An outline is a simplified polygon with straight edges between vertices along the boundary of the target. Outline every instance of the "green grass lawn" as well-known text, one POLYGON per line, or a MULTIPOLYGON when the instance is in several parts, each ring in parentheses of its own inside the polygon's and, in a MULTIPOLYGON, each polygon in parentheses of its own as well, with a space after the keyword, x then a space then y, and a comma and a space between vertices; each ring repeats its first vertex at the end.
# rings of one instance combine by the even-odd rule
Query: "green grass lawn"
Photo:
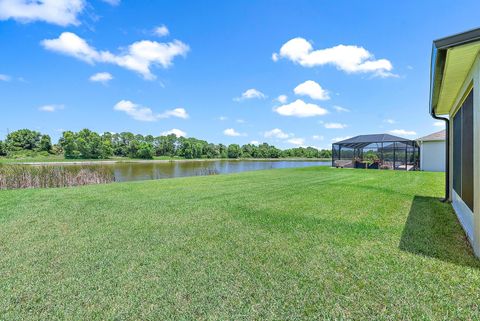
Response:
POLYGON ((443 193, 443 175, 437 173, 310 168, 271 170, 228 175, 196 177, 90 186, 64 189, 0 191, 0 320, 43 320, 64 319, 75 320, 260 319, 355 319, 359 320, 478 319, 480 315, 480 263, 475 259, 450 206, 437 200, 443 193))

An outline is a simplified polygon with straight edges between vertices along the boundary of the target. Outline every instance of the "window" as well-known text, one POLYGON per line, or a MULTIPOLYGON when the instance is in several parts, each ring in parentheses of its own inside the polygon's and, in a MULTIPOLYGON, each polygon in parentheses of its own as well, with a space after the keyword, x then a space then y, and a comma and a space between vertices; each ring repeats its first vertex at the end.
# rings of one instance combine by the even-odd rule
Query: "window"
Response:
POLYGON ((473 201, 474 197, 473 182, 473 100, 473 91, 471 91, 458 111, 453 118, 453 188, 469 208, 473 211, 473 201))

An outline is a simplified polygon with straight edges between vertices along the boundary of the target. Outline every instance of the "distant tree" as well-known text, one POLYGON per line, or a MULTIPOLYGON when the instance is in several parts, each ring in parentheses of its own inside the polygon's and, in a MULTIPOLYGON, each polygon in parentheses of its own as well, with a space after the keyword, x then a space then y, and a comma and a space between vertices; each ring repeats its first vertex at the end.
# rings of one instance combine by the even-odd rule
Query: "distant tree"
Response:
POLYGON ((144 137, 144 141, 152 144, 154 143, 154 138, 155 140, 154 136, 150 135, 148 135, 144 137))
POLYGON ((66 132, 63 132, 62 136, 59 141, 59 144, 63 150, 64 154, 64 157, 68 159, 79 158, 80 154, 77 149, 75 135, 73 132, 69 131, 64 131, 66 132))
POLYGON ((205 157, 208 158, 219 158, 220 156, 219 146, 218 146, 214 144, 206 144, 208 145, 204 146, 203 152, 205 157))
POLYGON ((99 134, 88 129, 84 129, 77 133, 74 133, 70 131, 64 132, 61 139, 59 140, 59 144, 64 152, 65 158, 99 159, 103 159, 108 158, 113 155, 113 149, 109 134, 100 136, 99 134))
POLYGON ((220 158, 227 158, 228 156, 228 150, 226 146, 222 144, 219 144, 218 147, 219 154, 220 158))
POLYGON ((7 154, 7 150, 6 146, 4 142, 0 141, 0 156, 6 156, 7 154))
POLYGON ((41 151, 51 152, 52 146, 51 139, 49 135, 42 135, 39 142, 38 146, 38 150, 41 151))
POLYGON ((61 144, 55 144, 52 146, 51 153, 52 153, 56 155, 61 155, 63 152, 63 148, 59 145, 61 144))
POLYGON ((146 159, 151 159, 153 158, 155 154, 155 150, 152 144, 147 142, 142 142, 138 144, 138 149, 135 155, 135 158, 146 159))
POLYGON ((257 153, 257 148, 255 145, 251 144, 247 144, 242 146, 242 157, 247 158, 251 158, 256 157, 257 153))
POLYGON ((39 146, 41 135, 39 132, 26 129, 21 129, 8 134, 5 142, 7 149, 11 151, 30 150, 37 150, 39 146))
POLYGON ((242 155, 242 151, 239 145, 237 144, 229 144, 227 152, 228 158, 240 158, 242 155))
POLYGON ((126 156, 130 157, 131 158, 136 158, 140 147, 140 143, 138 140, 134 139, 130 141, 127 148, 127 152, 126 156))
POLYGON ((332 156, 332 151, 329 149, 324 149, 319 152, 319 157, 322 158, 331 158, 332 156))

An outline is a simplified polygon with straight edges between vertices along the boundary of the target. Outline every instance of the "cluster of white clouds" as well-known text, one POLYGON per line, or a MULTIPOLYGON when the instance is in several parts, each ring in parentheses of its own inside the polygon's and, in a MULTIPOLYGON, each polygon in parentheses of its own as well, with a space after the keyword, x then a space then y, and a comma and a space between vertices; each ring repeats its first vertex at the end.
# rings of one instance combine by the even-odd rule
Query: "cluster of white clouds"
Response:
POLYGON ((276 101, 283 104, 287 102, 288 100, 288 96, 283 94, 281 95, 280 95, 274 100, 276 101))
POLYGON ((278 128, 277 128, 272 129, 272 130, 264 132, 264 137, 267 138, 271 138, 286 139, 290 137, 291 135, 286 133, 280 129, 278 128))
POLYGON ((172 129, 167 131, 162 132, 161 135, 163 136, 167 136, 171 134, 175 134, 178 137, 187 137, 187 133, 185 131, 175 128, 172 129))
POLYGON ((272 55, 272 60, 277 61, 281 58, 287 59, 304 67, 312 67, 321 66, 329 64, 334 66, 338 69, 347 73, 371 73, 374 75, 382 77, 397 77, 392 72, 393 66, 389 60, 385 59, 375 59, 374 55, 364 48, 359 46, 349 45, 339 45, 328 48, 314 50, 312 43, 301 37, 297 37, 288 41, 281 47, 279 52, 272 55))
POLYGON ((189 117, 187 111, 183 108, 177 108, 160 113, 157 114, 153 112, 151 108, 141 106, 128 100, 121 100, 114 106, 114 110, 124 112, 129 116, 138 121, 152 122, 167 118, 173 117, 185 119, 189 117))
MULTIPOLYGON (((288 97, 285 95, 280 95, 275 100, 283 104, 272 109, 277 113, 283 116, 290 116, 302 118, 307 117, 312 117, 325 115, 329 112, 324 108, 314 103, 308 103, 301 99, 297 99, 292 102, 287 104, 288 97)), ((294 94, 300 96, 306 96, 314 100, 330 100, 329 92, 316 82, 312 80, 308 80, 296 86, 293 90, 294 94)))
POLYGON ((274 129, 267 131, 263 132, 263 136, 268 139, 278 139, 283 140, 288 143, 294 145, 300 146, 304 146, 305 144, 305 139, 303 138, 297 137, 292 133, 287 133, 285 132, 279 128, 274 128, 274 129))
POLYGON ((228 128, 223 131, 223 132, 225 136, 236 137, 243 136, 247 136, 247 134, 245 133, 241 133, 232 128, 228 128))
POLYGON ((328 100, 330 99, 328 91, 327 91, 320 86, 317 82, 311 80, 307 80, 296 87, 294 89, 294 93, 297 95, 303 96, 307 96, 315 100, 328 100))
POLYGON ((321 116, 327 114, 328 112, 326 109, 312 103, 307 103, 300 99, 295 100, 295 101, 288 104, 282 105, 274 108, 274 111, 283 116, 290 116, 302 118, 306 117, 321 116))
POLYGON ((343 112, 350 112, 350 110, 346 108, 336 105, 332 107, 336 110, 336 111, 340 113, 343 112))
POLYGON ((39 107, 38 109, 41 111, 46 112, 53 112, 64 109, 64 105, 60 104, 47 104, 49 105, 44 105, 39 107))
POLYGON ((234 98, 234 101, 239 101, 253 99, 265 99, 267 96, 265 94, 258 90, 254 88, 250 88, 252 89, 247 89, 246 91, 242 93, 240 97, 238 97, 234 98))
POLYGON ((391 130, 388 132, 394 135, 407 136, 414 136, 418 134, 414 131, 410 130, 398 129, 393 129, 395 130, 391 130))
POLYGON ((433 124, 433 126, 437 127, 441 127, 443 128, 445 126, 445 122, 443 121, 435 121, 433 124))
POLYGON ((189 50, 189 46, 178 40, 166 43, 160 43, 155 41, 143 40, 135 42, 128 46, 127 51, 116 54, 109 51, 100 51, 90 45, 82 38, 71 32, 63 32, 58 38, 50 39, 44 39, 41 43, 45 49, 73 57, 91 64, 100 63, 106 63, 113 64, 138 73, 148 80, 152 80, 157 77, 151 71, 151 66, 160 66, 164 68, 170 67, 175 57, 180 56, 185 56, 189 50))
POLYGON ((162 25, 157 27, 154 29, 154 34, 160 37, 164 37, 169 35, 170 34, 169 30, 166 25, 162 25))
POLYGON ((107 84, 109 81, 113 79, 113 77, 110 73, 106 72, 100 72, 91 76, 89 79, 92 82, 98 82, 103 84, 107 84))
POLYGON ((343 129, 347 127, 349 127, 345 124, 339 123, 335 123, 331 122, 333 123, 325 123, 324 126, 326 129, 343 129))
MULTIPOLYGON (((56 38, 42 40, 41 44, 45 49, 75 58, 90 64, 104 63, 118 66, 139 74, 149 81, 157 78, 152 72, 152 68, 158 66, 166 69, 171 66, 175 58, 185 56, 190 50, 189 46, 181 41, 160 42, 148 40, 141 40, 133 43, 115 53, 108 50, 98 50, 84 39, 72 32, 63 32, 56 38)), ((347 73, 367 73, 381 77, 398 77, 392 72, 393 66, 388 59, 376 59, 374 55, 363 47, 352 45, 342 45, 321 49, 314 49, 313 44, 305 39, 299 37, 290 40, 283 44, 278 52, 272 55, 272 60, 286 59, 305 67, 313 67, 331 65, 347 73)), ((62 26, 80 25, 79 15, 88 7, 86 0, 0 0, 0 20, 12 19, 24 23, 41 21, 62 26)), ((114 105, 114 110, 123 112, 135 120, 151 122, 173 117, 185 119, 190 116, 184 108, 176 108, 156 114, 151 108, 140 105, 128 100, 122 100, 114 105)), ((288 96, 283 94, 273 99, 281 105, 273 108, 274 112, 280 115, 300 118, 322 116, 328 114, 328 110, 312 102, 306 102, 302 99, 298 98, 288 103, 288 96)), ((308 80, 293 88, 293 94, 319 101, 330 100, 330 92, 313 80, 308 80)), ((277 128, 262 133, 265 138, 279 139, 294 145, 305 146, 305 139, 277 128)), ((255 88, 249 88, 233 100, 238 101, 257 99, 266 99, 267 95, 255 88)), ((105 72, 99 72, 89 77, 89 81, 106 84, 114 78, 112 74, 105 72)), ((159 25, 153 29, 153 35, 163 38, 171 34, 166 25, 159 25)), ((51 104, 39 107, 39 111, 52 112, 64 109, 64 105, 51 104)), ((329 122, 324 124, 325 129, 343 129, 349 126, 343 123, 329 122)), ((228 127, 223 132, 225 136, 238 137, 248 135, 228 127)), ((416 135, 416 132, 402 129, 394 129, 389 132, 396 135, 410 136, 416 135)), ((163 135, 174 134, 178 136, 187 136, 186 132, 175 128, 161 133, 163 135)), ((348 108, 333 105, 333 109, 339 113, 350 112, 348 108)), ((0 81, 10 81, 12 77, 0 73, 0 81)), ((102 0, 111 5, 118 5, 121 0, 102 0)), ((312 135, 313 140, 324 140, 324 136, 312 135)), ((336 137, 332 141, 342 140, 350 137, 336 137)), ((387 119, 385 123, 394 124, 395 120, 387 119)), ((434 126, 442 127, 442 122, 435 122, 434 126)), ((237 119, 236 123, 244 123, 243 119, 237 119)), ((219 120, 226 120, 228 117, 222 116, 219 120)), ((258 140, 251 143, 258 144, 258 140)))
POLYGON ((291 138, 287 140, 287 142, 294 145, 301 146, 305 145, 305 139, 303 138, 291 138))
MULTIPOLYGON (((37 21, 41 21, 61 26, 67 26, 72 25, 76 26, 81 24, 78 17, 85 9, 88 6, 86 0, 0 0, 0 20, 5 20, 12 19, 22 23, 28 23, 37 21)), ((121 0, 102 0, 111 5, 118 5, 121 0)))

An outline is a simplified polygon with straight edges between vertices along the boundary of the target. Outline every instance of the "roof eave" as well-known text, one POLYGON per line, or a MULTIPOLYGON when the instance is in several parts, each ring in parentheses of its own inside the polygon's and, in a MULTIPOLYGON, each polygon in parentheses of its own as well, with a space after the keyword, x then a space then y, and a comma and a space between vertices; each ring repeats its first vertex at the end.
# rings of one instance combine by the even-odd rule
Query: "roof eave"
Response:
POLYGON ((473 42, 480 41, 480 28, 476 28, 465 32, 442 38, 433 41, 431 58, 430 85, 430 113, 433 117, 435 113, 440 93, 441 86, 442 84, 446 58, 448 49, 454 47, 473 42))

